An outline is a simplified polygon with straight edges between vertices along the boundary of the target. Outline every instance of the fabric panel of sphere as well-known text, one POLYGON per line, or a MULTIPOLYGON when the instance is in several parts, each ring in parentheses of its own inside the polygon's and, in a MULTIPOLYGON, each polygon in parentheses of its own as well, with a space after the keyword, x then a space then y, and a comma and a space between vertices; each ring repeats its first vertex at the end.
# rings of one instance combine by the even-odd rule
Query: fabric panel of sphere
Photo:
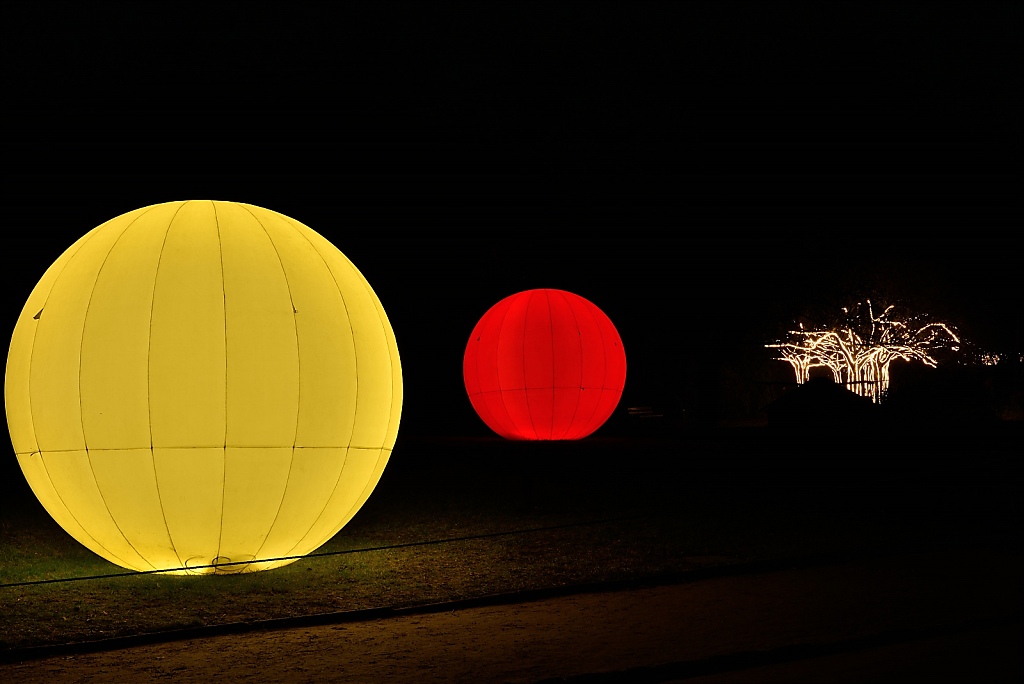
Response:
POLYGON ((520 440, 576 440, 588 436, 606 422, 619 402, 625 383, 626 363, 624 350, 618 333, 611 321, 596 305, 574 293, 552 289, 537 289, 514 294, 495 304, 475 326, 465 352, 463 369, 466 389, 475 411, 492 430, 502 437, 520 440))
MULTIPOLYGON (((402 404, 401 371, 395 337, 380 302, 355 266, 327 240, 300 222, 269 210, 233 202, 191 201, 154 205, 121 215, 85 234, 48 269, 31 294, 14 331, 7 363, 5 393, 8 423, 19 463, 36 497, 59 524, 83 545, 115 564, 136 570, 179 569, 307 554, 332 537, 361 508, 381 476, 396 439, 402 404)), ((223 572, 261 570, 288 564, 294 559, 225 566, 223 572)))

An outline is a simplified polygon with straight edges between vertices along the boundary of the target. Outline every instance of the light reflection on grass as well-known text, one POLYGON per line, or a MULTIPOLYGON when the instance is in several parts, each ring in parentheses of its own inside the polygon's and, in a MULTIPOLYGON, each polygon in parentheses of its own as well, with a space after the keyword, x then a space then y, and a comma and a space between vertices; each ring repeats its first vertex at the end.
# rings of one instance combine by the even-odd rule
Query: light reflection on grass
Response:
MULTIPOLYGON (((87 640, 191 627, 389 606, 415 605, 535 588, 634 578, 712 565, 803 554, 987 543, 1016 545, 1020 508, 1006 508, 1015 498, 1014 439, 973 448, 971 471, 954 461, 944 467, 897 444, 885 460, 865 461, 853 447, 805 457, 774 457, 790 438, 759 433, 749 436, 642 444, 609 441, 556 447, 489 442, 463 445, 454 458, 429 460, 435 444, 407 445, 406 458, 422 457, 432 465, 388 472, 368 504, 344 530, 317 551, 326 553, 371 547, 379 550, 307 558, 269 572, 185 577, 136 574, 106 579, 0 588, 0 649, 87 640), (604 519, 606 523, 389 549, 393 545, 560 525, 604 519), (988 457, 987 470, 976 465, 988 457)), ((30 501, 5 514, 0 525, 0 583, 123 573, 123 569, 106 562, 79 545, 30 501)))

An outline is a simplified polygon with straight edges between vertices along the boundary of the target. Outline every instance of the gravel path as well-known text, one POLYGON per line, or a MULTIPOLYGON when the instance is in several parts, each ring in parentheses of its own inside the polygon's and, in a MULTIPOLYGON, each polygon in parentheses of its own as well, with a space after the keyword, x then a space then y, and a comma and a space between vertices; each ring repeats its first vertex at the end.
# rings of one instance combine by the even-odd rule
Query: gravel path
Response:
POLYGON ((1019 555, 983 552, 952 558, 928 554, 873 559, 854 563, 721 578, 682 584, 544 599, 530 602, 350 623, 230 635, 0 665, 0 680, 9 682, 184 681, 300 682, 536 682, 545 680, 614 681, 674 681, 696 676, 695 681, 883 681, 958 681, 966 671, 977 681, 1015 681, 1021 677, 1021 573, 1024 563, 1019 555))

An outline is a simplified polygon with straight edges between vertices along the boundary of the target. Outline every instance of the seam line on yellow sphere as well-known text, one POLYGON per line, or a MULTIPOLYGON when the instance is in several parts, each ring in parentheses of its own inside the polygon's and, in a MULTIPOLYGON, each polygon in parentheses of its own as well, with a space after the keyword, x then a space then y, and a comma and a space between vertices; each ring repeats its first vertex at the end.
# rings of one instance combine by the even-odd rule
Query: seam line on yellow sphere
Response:
MULTIPOLYGON (((113 553, 94 536, 81 522, 66 503, 59 489, 54 482, 38 444, 38 438, 33 407, 34 396, 32 390, 32 384, 30 379, 29 384, 29 417, 36 449, 35 453, 39 453, 41 469, 61 506, 67 514, 90 540, 105 552, 111 558, 120 560, 119 556, 113 553)), ((68 258, 62 266, 60 271, 53 279, 50 290, 46 295, 44 302, 39 314, 34 317, 36 323, 33 328, 32 344, 29 353, 29 376, 31 379, 31 370, 33 365, 36 347, 36 340, 39 325, 43 323, 43 314, 48 303, 49 295, 69 265, 85 245, 95 237, 96 234, 94 230, 68 258)))
POLYGON ((146 374, 147 406, 150 459, 160 513, 168 539, 180 567, 184 567, 185 563, 175 543, 167 518, 166 511, 160 486, 160 479, 157 474, 153 435, 152 406, 152 379, 151 375, 153 324, 156 300, 156 287, 159 280, 159 274, 171 227, 178 214, 188 202, 182 202, 172 215, 164 232, 154 271, 152 293, 149 316, 149 334, 147 339, 146 374))
MULTIPOLYGON (((345 317, 349 335, 353 345, 353 354, 355 361, 353 373, 355 380, 355 396, 353 406, 353 423, 357 422, 359 402, 359 354, 354 331, 352 327, 351 316, 347 300, 330 264, 321 251, 303 230, 291 220, 286 218, 286 222, 307 242, 321 260, 335 285, 345 312, 345 317)), ((352 433, 349 434, 349 442, 345 447, 351 447, 351 441, 352 433)))
MULTIPOLYGON (((87 537, 107 554, 109 558, 118 558, 118 556, 112 553, 97 539, 89 531, 78 519, 67 505, 53 481, 43 458, 43 452, 36 452, 29 453, 28 456, 38 455, 40 458, 41 470, 45 475, 50 486, 65 512, 78 526, 87 537)), ((125 567, 131 567, 127 565, 122 565, 125 567)))
MULTIPOLYGON (((360 278, 361 284, 373 305, 375 313, 388 347, 388 362, 391 381, 389 403, 394 403, 395 388, 394 365, 392 359, 392 350, 397 354, 397 349, 393 350, 391 348, 390 336, 388 334, 388 325, 385 319, 385 315, 376 297, 365 278, 360 278)), ((376 485, 376 480, 370 479, 363 488, 360 495, 332 531, 321 538, 314 548, 318 547, 334 536, 351 518, 365 502, 369 494, 376 485)), ((380 449, 377 459, 374 465, 373 472, 377 472, 379 468, 381 460, 385 453, 391 454, 391 449, 380 449)), ((388 420, 384 434, 386 440, 386 435, 389 434, 393 415, 389 413, 388 420)), ((358 272, 354 264, 348 263, 348 267, 358 272)), ((341 479, 341 473, 339 473, 339 478, 335 485, 335 492, 341 479)), ((288 552, 290 553, 302 543, 298 543, 288 552)), ((341 294, 341 289, 335 278, 335 283, 341 294)), ((315 528, 316 522, 319 522, 319 516, 317 520, 309 531, 315 528)), ((321 257, 326 262, 321 252, 317 250, 321 257)), ((355 337, 353 331, 353 343, 355 346, 355 337)), ((356 411, 358 412, 358 403, 356 411)))
MULTIPOLYGON (((314 548, 318 547, 334 536, 351 518, 361 507, 376 485, 377 480, 371 478, 364 486, 359 496, 341 519, 334 529, 320 539, 314 548)), ((364 277, 362 280, 363 286, 374 305, 374 311, 386 340, 391 340, 387 334, 388 327, 382 309, 364 277)), ((388 402, 393 401, 395 390, 394 369, 391 354, 390 341, 388 341, 389 353, 388 359, 391 381, 391 395, 388 402)), ((385 453, 390 456, 392 450, 380 448, 372 471, 377 473, 385 453)), ((392 418, 390 413, 384 435, 389 434, 392 418)), ((355 270, 354 265, 349 266, 355 270)))
POLYGON ((112 523, 127 545, 133 550, 140 560, 151 568, 156 569, 135 546, 124 532, 110 508, 109 504, 97 477, 89 446, 88 436, 86 432, 84 400, 82 394, 82 372, 86 331, 88 327, 89 316, 97 288, 104 270, 112 253, 124 236, 140 218, 146 215, 148 211, 140 214, 127 224, 107 250, 102 260, 94 278, 85 309, 83 320, 83 330, 79 344, 78 373, 77 377, 78 383, 79 417, 85 454, 95 486, 105 510, 112 523))
MULTIPOLYGON (((295 446, 295 450, 328 450, 347 449, 367 451, 379 451, 392 452, 393 448, 381 446, 340 445, 332 445, 302 446, 295 446)), ((165 447, 177 451, 220 449, 224 448, 233 449, 243 448, 256 450, 261 449, 280 449, 280 446, 267 446, 237 445, 229 444, 224 446, 218 445, 178 447, 165 447)), ((16 452, 16 455, 29 456, 36 454, 49 454, 74 453, 83 450, 77 449, 49 449, 45 450, 33 450, 16 452)), ((93 452, 116 452, 137 449, 153 449, 148 446, 129 447, 96 448, 89 450, 93 452)))
MULTIPOLYGON (((389 349, 388 359, 389 373, 391 380, 389 403, 393 403, 395 392, 395 382, 394 365, 392 359, 392 353, 390 341, 391 337, 387 334, 389 325, 386 320, 386 316, 378 302, 367 281, 363 277, 362 282, 363 286, 374 305, 374 309, 389 349)), ((362 491, 360 497, 347 514, 347 520, 358 510, 376 485, 376 482, 367 482, 362 491)), ((393 414, 389 413, 388 420, 384 434, 385 438, 390 431, 393 414)), ((383 448, 378 456, 373 470, 376 472, 384 453, 383 448)), ((324 543, 340 530, 340 525, 337 530, 320 543, 324 543)), ((397 354, 397 347, 393 352, 397 354)))
MULTIPOLYGON (((228 348, 228 324, 226 284, 223 242, 219 215, 216 202, 210 201, 212 208, 217 235, 220 266, 222 298, 224 315, 223 319, 225 359, 224 414, 224 429, 223 448, 226 455, 227 445, 229 408, 227 385, 229 359, 228 348)), ((222 473, 222 481, 220 511, 220 523, 218 533, 217 553, 215 557, 219 558, 223 538, 224 518, 224 506, 226 495, 226 484, 227 472, 226 463, 222 473)))
MULTIPOLYGON (((395 394, 395 382, 394 365, 392 353, 397 354, 397 346, 392 350, 391 337, 388 333, 389 324, 386 319, 386 315, 376 297, 365 278, 361 278, 361 283, 369 298, 373 303, 375 313, 388 349, 388 360, 389 376, 391 379, 390 386, 389 403, 393 402, 395 394)), ((384 434, 387 435, 390 431, 393 418, 393 414, 389 413, 389 415, 384 434)), ((355 265, 351 266, 355 269, 355 265)))
MULTIPOLYGON (((29 376, 31 376, 31 370, 34 358, 36 338, 41 320, 47 305, 50 292, 70 262, 86 244, 95 237, 95 231, 91 231, 85 238, 77 243, 77 247, 73 253, 69 254, 61 268, 60 272, 56 275, 51 283, 50 289, 43 298, 42 306, 37 314, 33 318, 36 322, 33 326, 32 337, 29 352, 29 376)), ((28 383, 28 393, 29 397, 28 406, 29 423, 32 429, 32 440, 35 445, 35 452, 40 452, 33 408, 32 382, 28 383)))
MULTIPOLYGON (((103 544, 90 529, 86 527, 72 511, 65 501, 64 497, 54 481, 46 464, 43 450, 39 450, 42 469, 50 483, 55 495, 68 514, 75 522, 85 535, 107 554, 107 557, 127 567, 132 566, 119 555, 110 550, 107 545, 103 544)), ((109 509, 97 482, 92 462, 88 455, 88 445, 85 439, 84 426, 81 422, 81 402, 79 393, 79 409, 80 427, 82 427, 82 446, 88 460, 93 482, 109 517, 120 535, 124 538, 123 533, 110 514, 109 509)), ((44 303, 43 310, 45 310, 50 294, 65 274, 67 269, 76 259, 80 254, 83 248, 94 239, 98 232, 94 230, 88 240, 84 241, 76 252, 67 259, 58 275, 54 278, 53 283, 44 303)), ((33 428, 37 449, 39 445, 34 422, 32 385, 30 380, 29 387, 29 394, 30 416, 32 416, 33 428)), ((35 344, 35 334, 38 330, 38 325, 45 323, 41 314, 34 332, 32 351, 30 353, 30 376, 34 360, 35 344)), ((78 371, 78 378, 79 388, 81 385, 81 340, 79 346, 78 371)), ((122 230, 117 239, 141 216, 148 212, 144 212, 137 216, 122 230)), ((87 314, 83 319, 83 330, 87 316, 87 314)), ((132 546, 125 537, 126 543, 134 550, 132 546)), ((95 279, 92 287, 95 288, 95 279)))
MULTIPOLYGON (((298 439, 299 419, 302 407, 302 360, 301 345, 297 323, 295 319, 296 309, 294 298, 286 269, 278 248, 272 236, 263 223, 252 211, 248 206, 242 205, 263 230, 278 260, 288 293, 289 301, 292 311, 292 328, 294 333, 296 346, 297 394, 295 424, 289 466, 285 481, 274 517, 258 548, 253 554, 253 560, 258 559, 266 543, 277 524, 288 490, 288 485, 291 480, 294 467, 296 446, 298 439)), ((218 547, 218 558, 222 549, 218 547)))
MULTIPOLYGON (((354 369, 354 381, 353 425, 358 423, 359 398, 359 354, 351 319, 351 314, 343 291, 329 262, 322 252, 310 237, 291 220, 285 220, 297 233, 303 237, 323 263, 335 285, 345 312, 349 335, 352 342, 353 356, 355 360, 354 369)), ((312 522, 307 530, 303 533, 285 555, 290 555, 305 542, 306 538, 319 523, 326 510, 326 505, 312 522)), ((345 457, 330 495, 328 501, 332 500, 336 494, 348 461, 348 456, 353 432, 349 433, 349 442, 346 446, 345 457)))

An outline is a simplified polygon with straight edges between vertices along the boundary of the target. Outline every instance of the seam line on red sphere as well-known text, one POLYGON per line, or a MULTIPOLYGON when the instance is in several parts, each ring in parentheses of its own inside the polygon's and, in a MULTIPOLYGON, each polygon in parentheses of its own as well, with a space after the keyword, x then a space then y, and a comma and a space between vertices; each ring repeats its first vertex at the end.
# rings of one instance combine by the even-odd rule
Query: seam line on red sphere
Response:
MULTIPOLYGON (((506 330, 506 325, 512 305, 515 301, 510 301, 508 306, 505 307, 499 327, 496 342, 496 349, 501 350, 501 340, 506 330)), ((521 430, 512 416, 507 403, 503 395, 499 393, 501 400, 501 404, 508 419, 508 424, 513 429, 505 431, 515 434, 521 434, 521 430)), ((496 369, 499 387, 501 386, 501 366, 499 365, 496 369)))
MULTIPOLYGON (((602 363, 602 371, 601 375, 602 381, 607 379, 607 358, 604 336, 601 327, 600 315, 591 307, 584 307, 584 309, 591 320, 592 324, 597 331, 601 342, 598 346, 602 363)), ((594 402, 589 415, 584 422, 584 426, 590 426, 592 423, 600 405, 600 397, 598 397, 598 401, 594 402)), ((603 392, 606 388, 602 385, 602 387, 596 389, 603 392)))
MULTIPOLYGON (((534 301, 538 294, 538 289, 530 292, 527 302, 524 318, 523 357, 523 368, 524 384, 526 384, 527 362, 526 344, 527 338, 526 327, 526 323, 529 319, 529 314, 530 306, 534 301)), ((534 419, 533 410, 530 401, 530 396, 528 392, 525 397, 525 401, 530 422, 532 434, 535 439, 540 439, 534 419)))
POLYGON ((582 334, 576 312, 569 299, 564 292, 559 294, 563 299, 573 319, 573 325, 576 332, 580 359, 579 370, 579 381, 578 385, 581 391, 576 394, 576 402, 568 424, 562 437, 565 438, 572 434, 574 436, 581 430, 574 425, 579 408, 582 392, 585 386, 583 382, 583 360, 584 356, 582 334))

